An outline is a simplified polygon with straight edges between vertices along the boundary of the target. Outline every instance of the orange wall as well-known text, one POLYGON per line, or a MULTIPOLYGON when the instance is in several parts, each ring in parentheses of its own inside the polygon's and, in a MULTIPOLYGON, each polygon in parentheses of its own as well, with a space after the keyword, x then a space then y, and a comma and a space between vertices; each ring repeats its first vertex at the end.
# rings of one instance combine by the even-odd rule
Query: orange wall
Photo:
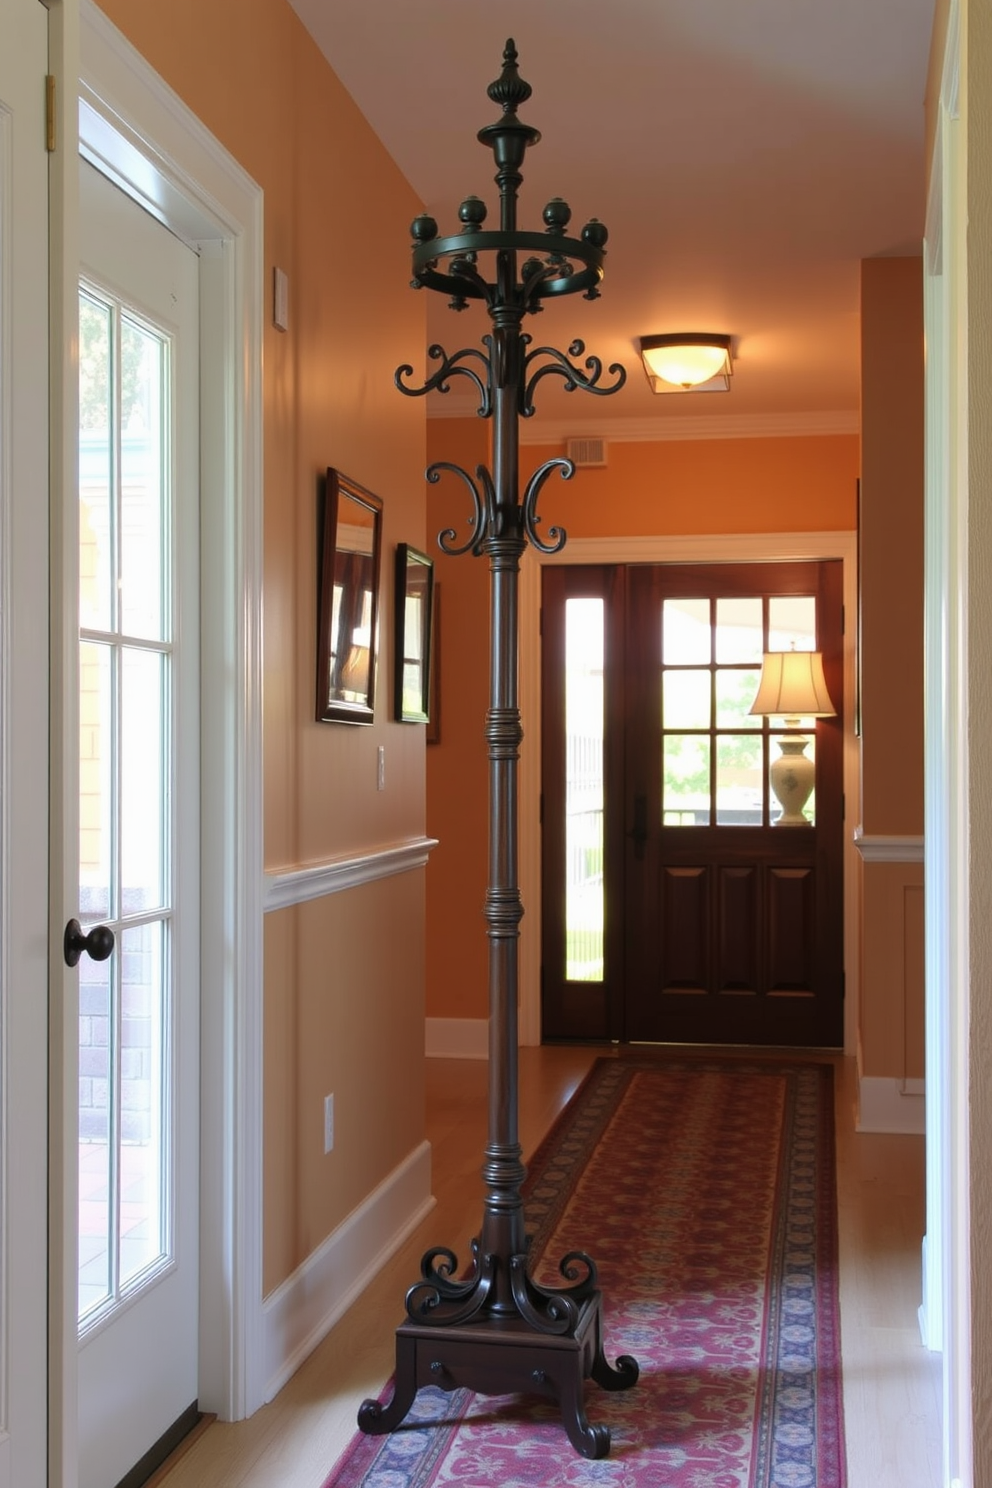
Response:
MULTIPOLYGON (((612 444, 607 468, 582 470, 567 484, 552 476, 538 506, 546 527, 561 523, 572 537, 795 531, 850 530, 855 527, 859 440, 852 436, 612 444)), ((486 560, 440 556, 435 569, 442 588, 442 743, 428 751, 428 831, 440 840, 428 873, 428 947, 427 1014, 439 1018, 484 1018, 488 1016, 488 966, 483 909, 486 884, 488 816, 487 756, 483 730, 488 702, 489 586, 486 560)), ((427 428, 431 460, 451 460, 470 470, 487 458, 488 425, 483 421, 435 420, 427 428)), ((428 497, 429 550, 439 529, 451 525, 464 537, 470 504, 460 482, 447 475, 428 497)), ((545 460, 565 453, 560 447, 525 446, 521 452, 522 481, 545 460)), ((537 637, 521 637, 521 644, 537 645, 537 637)))
MULTIPOLYGON (((239 0, 238 4, 204 4, 202 0, 103 0, 107 15, 264 190, 264 764, 265 862, 270 871, 360 853, 424 832, 424 730, 391 722, 392 561, 396 542, 424 543, 425 416, 422 404, 399 396, 392 383, 395 366, 418 358, 426 342, 423 298, 409 291, 409 223, 420 205, 285 0, 239 0), (365 728, 314 722, 318 482, 328 465, 334 465, 384 498, 382 597, 375 724, 365 728), (270 324, 273 267, 289 277, 290 330, 284 335, 270 324), (376 790, 377 749, 386 750, 386 790, 376 790)), ((275 1287, 423 1138, 423 876, 414 873, 267 915, 265 927, 265 1287, 275 1287), (324 1094, 334 1092, 338 1116, 335 1151, 326 1158, 319 1146, 324 1094), (381 946, 384 924, 402 955, 381 946)))
MULTIPOLYGON (((484 730, 489 698, 489 577, 487 560, 471 557, 449 558, 437 552, 437 532, 452 526, 460 543, 469 537, 470 498, 459 480, 447 473, 428 498, 427 550, 435 559, 436 580, 440 587, 440 741, 427 749, 428 834, 439 839, 427 871, 427 1015, 448 1018, 485 1018, 488 1014, 488 944, 485 934, 484 908, 487 874, 488 810, 488 758, 484 730)), ((477 465, 488 462, 489 424, 482 420, 441 419, 428 423, 428 458, 452 461, 473 474, 477 465)))
POLYGON ((924 526, 923 368, 923 303, 921 258, 873 259, 862 264, 862 467, 860 548, 861 584, 862 822, 866 834, 921 834, 923 830, 923 548, 924 526))
MULTIPOLYGON (((610 444, 607 468, 582 469, 566 484, 551 477, 539 502, 547 523, 560 522, 574 537, 714 534, 777 531, 852 530, 856 523, 857 436, 821 437, 610 444)), ((549 457, 564 455, 562 447, 526 446, 520 461, 525 474, 549 457)))

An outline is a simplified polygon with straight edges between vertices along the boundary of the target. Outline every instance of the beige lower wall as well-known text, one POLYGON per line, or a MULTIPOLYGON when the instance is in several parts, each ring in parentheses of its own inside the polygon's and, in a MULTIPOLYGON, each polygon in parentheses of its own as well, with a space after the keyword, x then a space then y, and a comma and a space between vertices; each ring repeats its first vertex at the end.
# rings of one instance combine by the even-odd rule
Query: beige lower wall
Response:
POLYGON ((922 862, 863 862, 861 869, 862 927, 861 948, 861 991, 859 1033, 860 1073, 862 1077, 915 1080, 924 1078, 924 899, 922 862))
POLYGON ((268 1296, 424 1141, 424 871, 399 874, 265 915, 265 939, 263 1292, 268 1296), (335 1142, 332 1154, 323 1153, 323 1104, 328 1093, 335 1095, 335 1142))

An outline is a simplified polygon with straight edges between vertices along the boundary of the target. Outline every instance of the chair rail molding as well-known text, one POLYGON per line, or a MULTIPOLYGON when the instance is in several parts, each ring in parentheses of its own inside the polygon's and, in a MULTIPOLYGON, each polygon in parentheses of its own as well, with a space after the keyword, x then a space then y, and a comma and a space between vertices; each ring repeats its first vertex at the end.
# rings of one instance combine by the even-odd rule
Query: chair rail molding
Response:
POLYGON ((865 834, 862 827, 858 825, 853 834, 853 844, 865 862, 907 863, 924 861, 924 837, 920 835, 887 835, 865 834))
POLYGON ((419 837, 400 843, 372 849, 364 853, 338 857, 299 868, 267 872, 264 879, 263 908, 266 913, 289 907, 397 874, 421 868, 427 864, 430 852, 439 844, 437 838, 419 837))

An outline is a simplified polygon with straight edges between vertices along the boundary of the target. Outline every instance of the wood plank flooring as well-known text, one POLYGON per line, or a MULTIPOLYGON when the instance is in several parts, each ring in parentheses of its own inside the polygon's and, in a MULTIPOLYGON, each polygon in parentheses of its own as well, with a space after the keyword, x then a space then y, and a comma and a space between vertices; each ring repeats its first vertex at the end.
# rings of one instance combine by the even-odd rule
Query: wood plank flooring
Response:
MULTIPOLYGON (((233 1424, 214 1422, 162 1475, 163 1488, 318 1488, 354 1431, 358 1406, 366 1396, 377 1394, 393 1369, 395 1327, 402 1319, 402 1295, 418 1274, 421 1254, 434 1242, 451 1246, 463 1260, 482 1213, 481 1163, 487 1124, 487 1066, 480 1061, 428 1060, 427 1135, 432 1144, 436 1208, 280 1393, 248 1421, 233 1424)), ((843 1371, 850 1488, 940 1488, 940 1361, 920 1345, 916 1316, 920 1290, 920 1251, 924 1222, 924 1139, 855 1134, 853 1063, 826 1055, 836 1066, 843 1371)), ((598 1055, 617 1051, 555 1046, 520 1050, 520 1139, 527 1158, 598 1055)))

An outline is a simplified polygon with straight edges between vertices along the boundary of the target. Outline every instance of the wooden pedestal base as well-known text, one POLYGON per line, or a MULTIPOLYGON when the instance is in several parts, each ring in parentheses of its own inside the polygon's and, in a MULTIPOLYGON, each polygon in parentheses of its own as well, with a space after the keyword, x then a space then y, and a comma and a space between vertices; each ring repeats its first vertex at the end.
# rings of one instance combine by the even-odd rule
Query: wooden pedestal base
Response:
POLYGON ((545 1395, 559 1402, 565 1431, 576 1450, 587 1458, 601 1458, 610 1451, 610 1428, 588 1423, 583 1400, 583 1382, 588 1377, 607 1390, 627 1389, 637 1381, 638 1365, 629 1355, 619 1358, 615 1368, 606 1361, 602 1346, 601 1294, 595 1290, 582 1303, 575 1329, 567 1335, 538 1333, 519 1315, 501 1316, 489 1314, 463 1324, 439 1327, 407 1320, 397 1329, 395 1390, 387 1405, 368 1399, 359 1410, 358 1425, 366 1434, 383 1434, 394 1429, 404 1419, 418 1390, 430 1384, 448 1391, 463 1387, 488 1396, 512 1393, 545 1395))

